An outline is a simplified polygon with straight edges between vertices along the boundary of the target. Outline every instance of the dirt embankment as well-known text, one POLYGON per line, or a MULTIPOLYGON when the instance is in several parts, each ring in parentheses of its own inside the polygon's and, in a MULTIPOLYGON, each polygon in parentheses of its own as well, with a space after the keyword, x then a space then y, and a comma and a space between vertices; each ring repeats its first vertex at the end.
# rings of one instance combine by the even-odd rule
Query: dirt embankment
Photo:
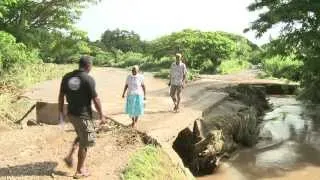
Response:
MULTIPOLYGON (((30 127, 23 130, 17 130, 5 131, 0 133, 0 140, 2 147, 0 150, 0 179, 48 179, 71 179, 75 171, 75 168, 68 168, 62 160, 67 154, 75 137, 75 133, 70 124, 67 124, 63 132, 60 127, 47 125, 30 127)), ((119 179, 121 173, 124 169, 128 160, 132 154, 144 146, 142 140, 137 132, 127 128, 123 128, 113 125, 113 130, 103 131, 98 134, 97 143, 93 148, 90 148, 87 160, 87 166, 91 174, 90 179, 119 179)), ((75 153, 74 158, 77 159, 75 153)))
POLYGON ((192 172, 196 176, 210 174, 218 167, 220 159, 223 157, 228 157, 230 153, 234 152, 239 146, 253 146, 257 141, 259 130, 258 125, 265 110, 269 108, 269 106, 265 96, 265 91, 263 88, 250 85, 240 85, 235 87, 225 88, 223 91, 230 93, 227 99, 214 107, 205 111, 202 118, 195 121, 192 129, 189 127, 181 131, 175 141, 173 147, 182 159, 184 163, 192 172))

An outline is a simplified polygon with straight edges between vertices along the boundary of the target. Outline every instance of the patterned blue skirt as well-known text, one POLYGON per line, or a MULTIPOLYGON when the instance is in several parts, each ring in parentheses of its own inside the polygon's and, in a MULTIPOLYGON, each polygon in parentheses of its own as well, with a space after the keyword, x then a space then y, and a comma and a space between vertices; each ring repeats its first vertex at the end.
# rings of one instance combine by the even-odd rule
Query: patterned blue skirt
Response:
POLYGON ((125 112, 131 117, 139 116, 144 114, 144 99, 142 95, 128 95, 127 98, 126 106, 125 108, 125 112))

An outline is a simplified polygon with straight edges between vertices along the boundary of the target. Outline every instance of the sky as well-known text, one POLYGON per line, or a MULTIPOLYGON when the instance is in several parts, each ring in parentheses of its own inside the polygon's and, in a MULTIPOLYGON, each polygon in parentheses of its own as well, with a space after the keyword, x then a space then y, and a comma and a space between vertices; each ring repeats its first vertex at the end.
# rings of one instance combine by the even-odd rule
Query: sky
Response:
POLYGON ((253 32, 243 33, 244 28, 249 27, 250 23, 258 17, 258 14, 247 10, 247 6, 254 0, 102 0, 102 2, 85 9, 79 21, 76 26, 82 30, 88 32, 89 40, 98 40, 104 31, 108 29, 113 30, 117 28, 128 30, 132 30, 139 34, 143 40, 152 40, 161 36, 182 30, 187 28, 205 31, 224 31, 243 35, 256 44, 261 45, 269 41, 270 37, 275 37, 279 34, 276 29, 266 34, 261 39, 256 39, 253 32))

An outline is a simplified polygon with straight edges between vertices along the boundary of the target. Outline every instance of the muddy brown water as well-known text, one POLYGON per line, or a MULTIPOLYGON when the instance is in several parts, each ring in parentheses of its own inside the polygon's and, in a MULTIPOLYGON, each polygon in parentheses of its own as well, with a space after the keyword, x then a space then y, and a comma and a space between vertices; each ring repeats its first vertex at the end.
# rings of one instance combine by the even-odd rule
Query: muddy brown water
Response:
POLYGON ((307 105, 297 100, 292 96, 280 97, 272 96, 268 99, 273 106, 272 111, 267 112, 261 125, 260 137, 260 141, 255 147, 242 149, 227 162, 214 174, 209 176, 196 178, 200 180, 210 180, 214 179, 225 180, 245 180, 268 179, 299 180, 301 179, 312 180, 320 180, 320 110, 319 106, 313 105, 307 105))

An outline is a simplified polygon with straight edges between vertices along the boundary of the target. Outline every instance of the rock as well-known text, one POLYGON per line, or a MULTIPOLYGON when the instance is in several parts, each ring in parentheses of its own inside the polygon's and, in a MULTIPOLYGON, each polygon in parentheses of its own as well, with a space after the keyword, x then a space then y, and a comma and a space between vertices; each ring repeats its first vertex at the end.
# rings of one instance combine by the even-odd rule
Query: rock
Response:
POLYGON ((35 126, 39 124, 36 122, 37 121, 32 119, 27 121, 27 126, 35 126))
POLYGON ((193 142, 196 143, 202 140, 203 139, 202 128, 201 120, 197 120, 194 122, 193 131, 193 142))
POLYGON ((186 128, 180 132, 177 137, 173 144, 173 148, 182 159, 185 165, 190 164, 191 161, 192 163, 194 144, 193 139, 194 135, 192 131, 188 128, 186 128))

